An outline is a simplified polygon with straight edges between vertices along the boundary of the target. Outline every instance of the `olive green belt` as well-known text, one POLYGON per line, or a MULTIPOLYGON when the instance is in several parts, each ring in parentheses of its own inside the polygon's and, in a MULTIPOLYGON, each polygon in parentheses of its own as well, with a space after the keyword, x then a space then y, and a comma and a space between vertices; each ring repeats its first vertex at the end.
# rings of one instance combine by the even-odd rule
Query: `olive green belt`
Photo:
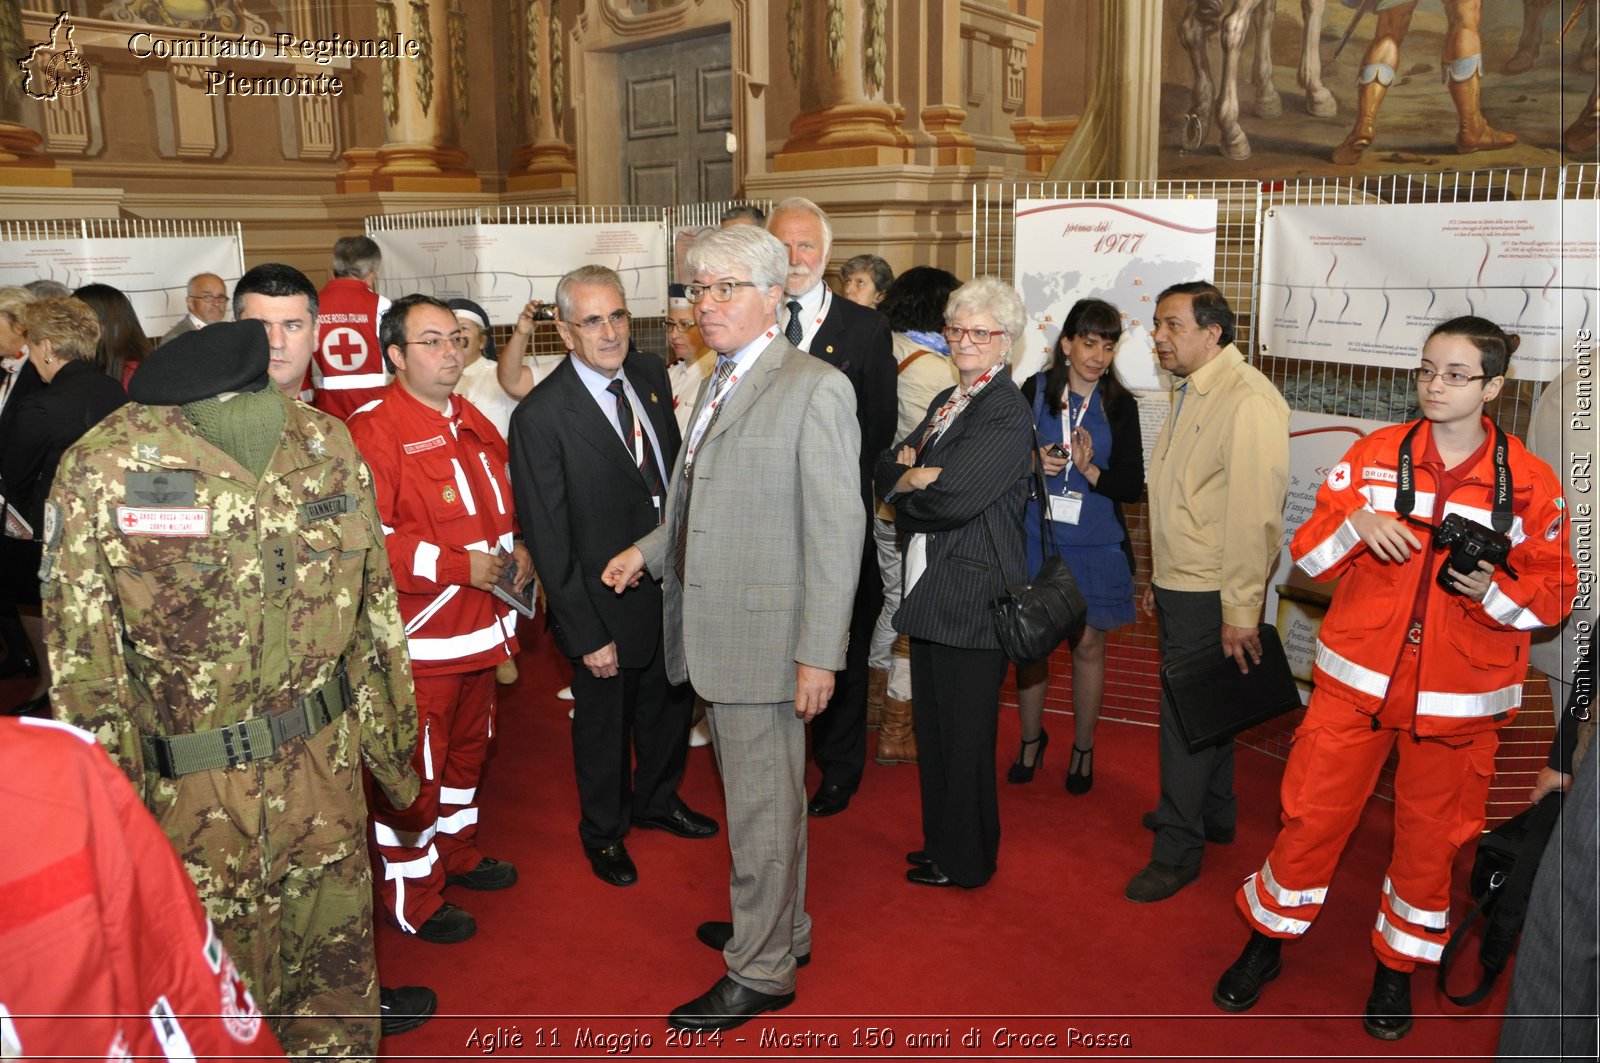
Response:
POLYGON ((145 764, 167 778, 176 778, 197 772, 228 768, 273 757, 281 746, 293 739, 315 734, 345 711, 351 699, 347 670, 341 660, 333 678, 316 690, 301 697, 297 706, 281 713, 256 717, 212 730, 169 736, 141 736, 145 764))

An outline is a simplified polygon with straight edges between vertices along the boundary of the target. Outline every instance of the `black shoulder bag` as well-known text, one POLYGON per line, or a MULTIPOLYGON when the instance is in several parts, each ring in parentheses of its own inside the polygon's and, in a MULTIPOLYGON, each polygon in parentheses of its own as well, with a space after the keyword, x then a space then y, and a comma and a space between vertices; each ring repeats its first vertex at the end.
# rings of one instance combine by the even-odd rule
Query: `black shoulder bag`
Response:
MULTIPOLYGON (((1040 443, 1035 430, 1031 454, 1035 496, 1039 506, 1040 531, 1045 555, 1041 568, 1031 583, 1007 586, 991 600, 989 607, 997 639, 1009 659, 1022 666, 1045 659, 1066 637, 1085 626, 1087 602, 1055 546, 1045 515, 1049 495, 1037 454, 1040 443)), ((985 514, 980 514, 1002 579, 1004 575, 1001 559, 985 514)))

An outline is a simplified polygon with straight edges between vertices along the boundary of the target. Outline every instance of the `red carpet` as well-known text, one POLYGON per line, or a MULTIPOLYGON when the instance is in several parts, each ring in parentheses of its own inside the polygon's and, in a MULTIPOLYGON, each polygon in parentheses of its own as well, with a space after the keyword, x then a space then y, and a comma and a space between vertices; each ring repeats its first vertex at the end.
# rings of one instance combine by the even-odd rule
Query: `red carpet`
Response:
MULTIPOLYGON (((1506 989, 1472 1011, 1459 1011, 1434 992, 1431 969, 1413 977, 1416 1029, 1392 1045, 1367 1037, 1359 1021, 1375 962, 1368 943, 1390 841, 1390 805, 1374 802, 1346 853, 1320 920, 1305 941, 1286 947, 1284 972, 1248 1015, 1224 1015, 1210 1001, 1212 985, 1248 937, 1231 901, 1235 886, 1264 859, 1276 826, 1280 760, 1242 749, 1237 759, 1241 815, 1235 844, 1209 847, 1201 879, 1164 903, 1134 906, 1121 896, 1126 880, 1148 860, 1150 837, 1138 824, 1156 796, 1155 733, 1146 727, 1107 722, 1098 730, 1095 789, 1075 799, 1063 789, 1071 720, 1054 714, 1046 721, 1058 744, 1032 785, 1010 787, 1002 779, 1018 740, 1015 712, 1003 712, 1000 752, 1003 841, 995 880, 977 891, 927 889, 906 883, 903 853, 920 845, 915 767, 869 765, 865 783, 846 813, 811 824, 808 908, 816 921, 814 961, 801 973, 796 1003, 713 1040, 670 1033, 665 1012, 706 990, 723 972, 720 956, 694 939, 699 921, 728 918, 727 844, 637 830, 627 839, 641 882, 622 890, 595 879, 579 847, 566 704, 553 697, 570 672, 548 640, 526 639, 521 682, 503 694, 498 743, 481 794, 483 848, 518 865, 522 881, 505 893, 449 892, 479 920, 477 937, 458 945, 428 945, 383 925, 378 932, 380 971, 385 984, 426 984, 438 991, 440 1011, 424 1028, 383 1042, 385 1057, 419 1059, 622 1055, 696 1058, 748 1056, 976 1058, 1041 1057, 1322 1059, 1388 1057, 1451 1060, 1493 1057, 1506 989)), ((709 748, 691 750, 682 794, 692 807, 721 819, 721 794, 709 748)), ((1465 956, 1459 975, 1476 977, 1475 956, 1465 956)), ((1468 852, 1457 871, 1463 891, 1468 852)))

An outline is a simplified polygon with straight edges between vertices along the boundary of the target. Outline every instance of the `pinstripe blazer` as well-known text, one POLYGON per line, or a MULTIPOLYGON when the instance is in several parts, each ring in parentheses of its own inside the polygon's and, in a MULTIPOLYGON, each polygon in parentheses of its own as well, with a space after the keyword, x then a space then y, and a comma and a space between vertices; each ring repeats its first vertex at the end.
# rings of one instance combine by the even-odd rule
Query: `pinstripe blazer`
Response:
MULTIPOLYGON (((688 513, 680 504, 686 446, 679 452, 668 491, 666 523, 638 542, 650 574, 661 574, 664 593, 664 635, 668 675, 675 683, 690 679, 699 694, 714 703, 776 703, 794 700, 797 662, 832 671, 841 670, 867 521, 859 491, 860 434, 852 389, 844 374, 778 338, 770 343, 698 447, 688 513), (687 543, 683 584, 673 571, 674 542, 682 536, 687 543)), ((701 387, 691 426, 707 398, 709 381, 701 387)))
POLYGON ((987 604, 1006 584, 1026 581, 1026 562, 1022 522, 1031 476, 1033 429, 1031 410, 1006 369, 1002 369, 919 459, 919 465, 941 468, 938 480, 923 489, 895 495, 893 487, 907 467, 895 460, 900 445, 914 445, 953 389, 940 392, 920 425, 895 448, 885 451, 877 466, 875 482, 878 495, 895 506, 897 529, 904 533, 927 533, 928 567, 894 616, 895 630, 915 637, 963 648, 999 649, 987 604))

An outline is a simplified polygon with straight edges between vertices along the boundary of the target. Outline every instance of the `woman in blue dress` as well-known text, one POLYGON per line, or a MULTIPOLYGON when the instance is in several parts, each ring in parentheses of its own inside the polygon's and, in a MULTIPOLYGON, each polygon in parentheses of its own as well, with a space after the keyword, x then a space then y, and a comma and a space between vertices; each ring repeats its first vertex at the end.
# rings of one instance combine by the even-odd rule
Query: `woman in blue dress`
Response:
MULTIPOLYGON (((1065 789, 1078 796, 1092 787, 1094 736, 1105 684, 1106 633, 1134 621, 1133 556, 1121 504, 1138 502, 1145 486, 1142 444, 1137 404, 1113 367, 1114 349, 1123 329, 1118 308, 1100 299, 1082 299, 1068 313, 1051 366, 1023 385, 1022 392, 1032 405, 1049 495, 1046 513, 1050 534, 1089 604, 1086 626, 1071 644, 1075 737, 1065 789)), ((1041 764, 1049 738, 1041 722, 1049 675, 1048 661, 1041 661, 1017 673, 1022 739, 1019 755, 1007 775, 1010 783, 1028 783, 1041 764)), ((1044 558, 1037 500, 1030 500, 1025 520, 1030 575, 1037 572, 1044 558)))

